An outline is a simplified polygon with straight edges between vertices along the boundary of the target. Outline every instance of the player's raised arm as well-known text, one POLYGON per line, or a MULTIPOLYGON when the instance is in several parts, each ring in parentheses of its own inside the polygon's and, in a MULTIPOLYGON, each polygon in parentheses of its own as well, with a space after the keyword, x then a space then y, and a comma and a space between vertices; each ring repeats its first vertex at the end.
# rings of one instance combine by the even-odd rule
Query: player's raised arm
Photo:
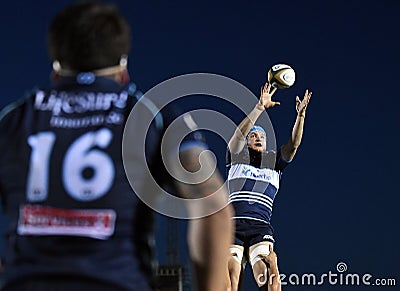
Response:
POLYGON ((277 88, 272 87, 268 82, 261 88, 260 98, 259 102, 255 106, 251 112, 244 118, 236 129, 233 135, 228 144, 230 152, 235 153, 240 152, 246 144, 246 136, 264 110, 281 104, 280 103, 272 100, 272 95, 276 92, 277 88))
POLYGON ((307 89, 302 100, 296 95, 296 107, 297 115, 295 123, 293 127, 291 135, 287 143, 282 146, 281 151, 282 156, 285 161, 291 161, 294 157, 296 153, 299 146, 300 146, 303 134, 303 130, 305 119, 306 114, 306 110, 312 96, 312 92, 307 89))
POLYGON ((211 167, 214 163, 210 153, 201 147, 191 147, 179 153, 179 157, 183 168, 187 171, 176 170, 180 172, 173 173, 179 178, 176 184, 179 194, 186 198, 196 199, 203 198, 207 198, 197 202, 188 205, 188 210, 191 217, 203 216, 207 211, 210 215, 200 218, 193 219, 189 220, 188 239, 189 250, 195 273, 194 282, 197 291, 211 291, 228 290, 225 281, 226 271, 229 255, 229 247, 233 238, 233 223, 231 219, 233 215, 232 206, 227 204, 228 192, 219 173, 211 167))

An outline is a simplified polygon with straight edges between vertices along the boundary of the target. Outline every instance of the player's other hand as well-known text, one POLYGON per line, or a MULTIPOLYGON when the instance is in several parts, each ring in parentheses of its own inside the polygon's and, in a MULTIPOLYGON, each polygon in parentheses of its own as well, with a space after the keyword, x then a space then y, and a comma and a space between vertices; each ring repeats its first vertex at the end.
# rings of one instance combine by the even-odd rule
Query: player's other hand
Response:
POLYGON ((276 102, 272 100, 272 97, 275 92, 276 92, 277 88, 273 87, 272 86, 272 85, 267 82, 264 86, 261 87, 261 90, 259 103, 264 106, 265 109, 273 107, 277 105, 280 105, 280 102, 276 102))
POLYGON ((299 96, 296 96, 296 109, 298 116, 300 116, 305 117, 306 109, 308 105, 312 95, 312 92, 307 89, 306 90, 303 99, 304 100, 300 100, 299 96))

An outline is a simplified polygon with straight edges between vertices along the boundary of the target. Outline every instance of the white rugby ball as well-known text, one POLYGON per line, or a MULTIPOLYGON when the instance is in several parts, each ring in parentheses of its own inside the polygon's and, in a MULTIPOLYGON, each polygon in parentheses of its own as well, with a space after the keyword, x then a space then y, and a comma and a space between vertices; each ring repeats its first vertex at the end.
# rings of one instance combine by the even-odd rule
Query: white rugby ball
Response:
POLYGON ((279 89, 283 89, 291 87, 294 84, 295 80, 295 72, 292 67, 286 64, 277 64, 273 66, 272 66, 268 72, 268 82, 273 86, 279 89))

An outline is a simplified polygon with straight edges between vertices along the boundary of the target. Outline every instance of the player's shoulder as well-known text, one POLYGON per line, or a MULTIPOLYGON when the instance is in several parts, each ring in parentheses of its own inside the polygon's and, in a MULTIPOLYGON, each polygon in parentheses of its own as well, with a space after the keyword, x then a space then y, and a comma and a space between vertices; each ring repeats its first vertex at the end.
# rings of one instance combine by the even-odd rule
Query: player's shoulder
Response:
POLYGON ((3 133, 12 131, 16 129, 15 126, 17 126, 24 117, 28 115, 33 110, 32 105, 33 100, 32 98, 39 90, 38 88, 34 88, 27 92, 19 99, 9 104, 3 108, 0 112, 0 124, 1 132, 3 133))
POLYGON ((164 101, 162 97, 158 98, 160 96, 154 96, 151 94, 143 94, 139 93, 140 97, 135 105, 135 106, 139 105, 138 108, 145 108, 145 111, 152 114, 152 118, 158 129, 162 131, 166 130, 172 123, 177 122, 179 123, 184 122, 189 128, 191 125, 194 130, 196 128, 195 123, 193 119, 190 114, 183 109, 177 102, 162 102, 164 101))

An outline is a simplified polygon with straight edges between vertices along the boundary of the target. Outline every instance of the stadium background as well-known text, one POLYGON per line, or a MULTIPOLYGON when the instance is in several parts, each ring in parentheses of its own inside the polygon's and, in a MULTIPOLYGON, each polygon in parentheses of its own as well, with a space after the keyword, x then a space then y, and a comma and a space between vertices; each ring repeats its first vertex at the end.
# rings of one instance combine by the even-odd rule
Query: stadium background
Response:
MULTIPOLYGON (((287 140, 295 117, 294 96, 309 87, 314 93, 307 116, 303 142, 294 162, 286 171, 274 208, 273 221, 276 233, 280 270, 284 274, 322 273, 335 272, 338 262, 346 262, 349 273, 369 273, 378 278, 396 278, 399 286, 400 237, 399 232, 398 137, 400 126, 398 78, 400 61, 400 46, 398 38, 400 2, 393 0, 367 1, 348 0, 324 1, 188 1, 176 0, 124 1, 114 1, 132 24, 133 45, 129 65, 133 79, 144 92, 165 79, 185 73, 206 72, 224 75, 240 82, 257 94, 264 81, 268 67, 279 62, 289 63, 296 69, 297 80, 293 88, 278 92, 276 97, 283 105, 269 111, 279 145, 287 140)), ((0 34, 1 89, 0 108, 22 96, 24 92, 35 85, 46 86, 51 67, 46 50, 46 28, 56 12, 71 1, 28 1, 16 0, 2 3, 0 34)), ((165 219, 159 217, 157 240, 159 244, 158 255, 161 262, 165 259, 165 219)), ((185 240, 185 222, 179 222, 180 261, 187 262, 185 240)), ((217 154, 220 169, 224 168, 225 147, 212 137, 209 141, 217 154)), ((351 290, 360 288, 348 286, 330 286, 326 283, 320 290, 351 290)), ((318 287, 286 286, 287 290, 318 290, 318 287)), ((245 290, 253 290, 255 286, 247 272, 245 290)), ((367 290, 394 290, 398 287, 371 287, 367 290)), ((239 122, 240 117, 231 117, 239 122)))

